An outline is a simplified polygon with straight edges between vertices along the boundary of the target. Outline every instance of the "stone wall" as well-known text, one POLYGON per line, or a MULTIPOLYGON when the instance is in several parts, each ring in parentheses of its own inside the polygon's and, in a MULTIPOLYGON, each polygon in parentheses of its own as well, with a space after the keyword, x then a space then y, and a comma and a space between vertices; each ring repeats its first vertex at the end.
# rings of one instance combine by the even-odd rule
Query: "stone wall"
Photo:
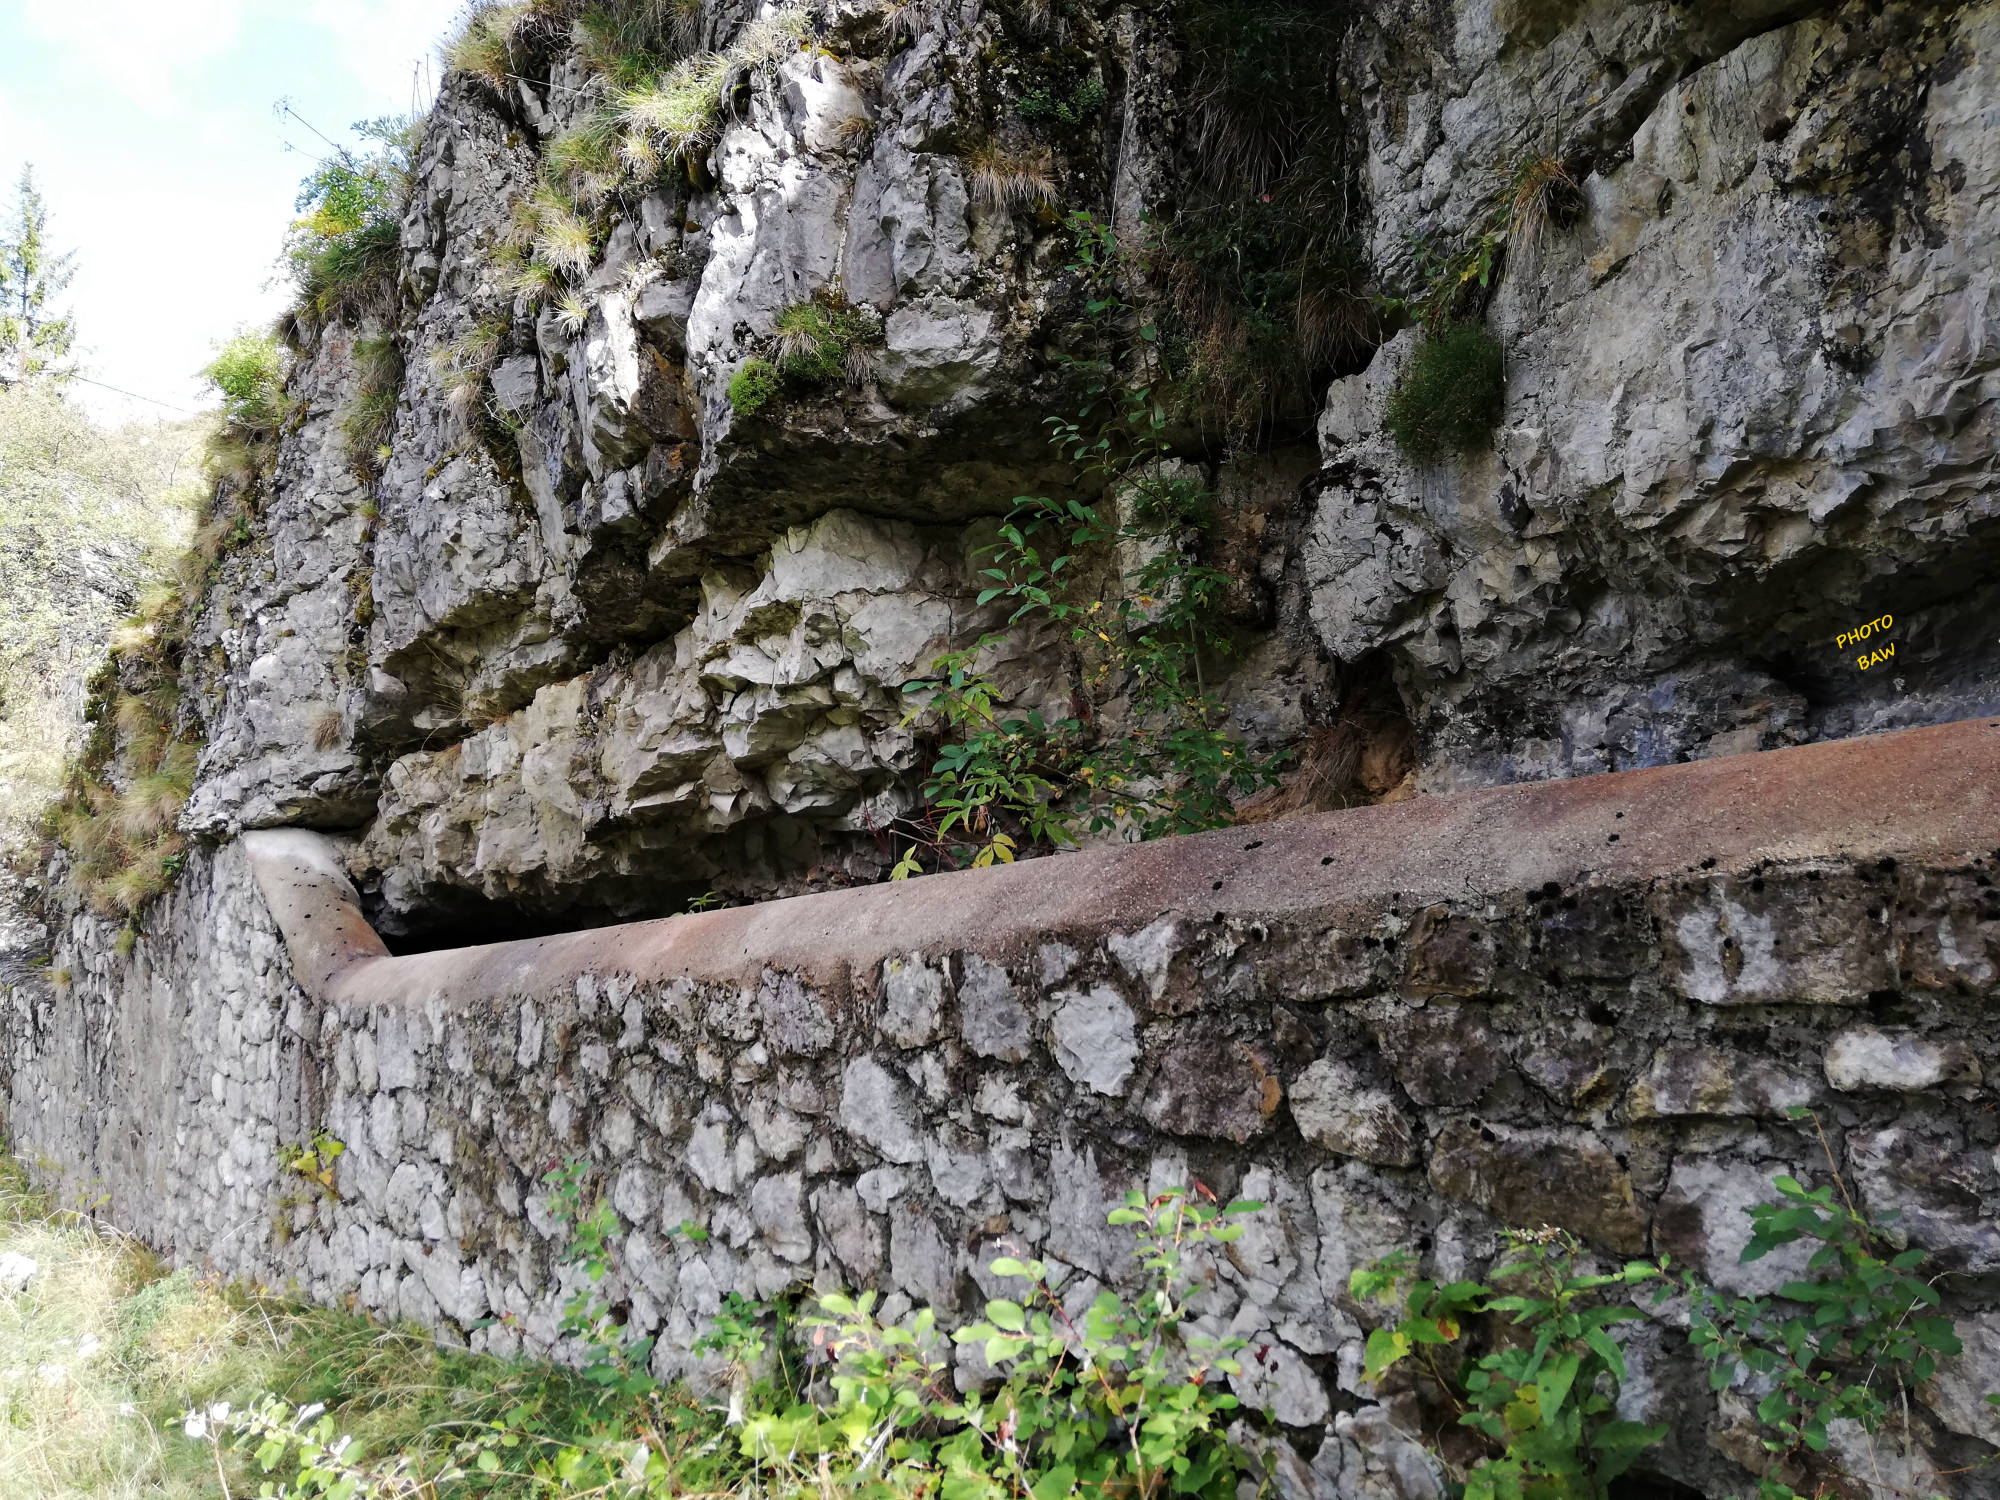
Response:
MULTIPOLYGON (((170 938, 114 963, 84 918, 60 942, 61 990, 14 984, 4 1018, 8 1127, 25 1158, 176 1258, 416 1322, 481 1349, 557 1351, 562 1271, 541 1177, 570 1156, 588 1160, 621 1219, 610 1294, 658 1344, 662 1373, 691 1368, 688 1346, 728 1292, 769 1298, 805 1284, 871 1286, 963 1316, 995 1289, 983 1266, 999 1252, 1044 1255, 1078 1298, 1120 1273, 1127 1246, 1103 1216, 1128 1188, 1196 1183, 1270 1204, 1220 1266, 1202 1315, 1252 1341, 1241 1394, 1301 1441, 1291 1480, 1338 1494, 1429 1493, 1429 1470, 1409 1460, 1414 1396, 1359 1381, 1365 1314, 1345 1292, 1350 1269, 1400 1246, 1441 1276, 1478 1274, 1504 1225, 1569 1227, 1605 1258, 1666 1254, 1727 1288, 1769 1290, 1791 1262, 1737 1263, 1749 1206, 1780 1172, 1827 1178, 1810 1106, 1848 1183, 1934 1257, 1970 1352, 1922 1394, 1901 1472, 1959 1467, 2000 1435, 1981 1394, 2000 1385, 2000 1315, 1987 1310, 2000 1266, 2000 1126, 1982 1085, 2000 1061, 1990 1016, 2000 989, 2000 721, 1977 721, 1759 755, 1447 797, 553 938, 392 958, 362 918, 336 842, 307 832, 252 833, 199 862, 177 896, 170 938), (345 1143, 331 1194, 279 1170, 276 1149, 318 1128, 345 1143)), ((1709 1397, 1672 1302, 1636 1328, 1632 1410, 1675 1424, 1656 1469, 1713 1496, 1741 1492, 1755 1451, 1740 1393, 1709 1397)), ((1990 1494, 1990 1471, 1936 1483, 1990 1494)))

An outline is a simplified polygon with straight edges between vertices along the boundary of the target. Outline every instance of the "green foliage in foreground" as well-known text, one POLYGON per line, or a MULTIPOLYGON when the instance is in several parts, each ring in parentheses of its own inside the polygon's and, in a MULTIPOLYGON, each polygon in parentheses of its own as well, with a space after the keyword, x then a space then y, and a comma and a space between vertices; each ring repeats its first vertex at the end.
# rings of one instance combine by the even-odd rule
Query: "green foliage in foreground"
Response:
MULTIPOLYGON (((1818 1242, 1807 1264, 1811 1275, 1784 1284, 1775 1298, 1733 1298, 1684 1273, 1672 1279, 1665 1258, 1592 1273, 1580 1245, 1564 1231, 1509 1232, 1509 1253, 1487 1284, 1465 1281, 1443 1285, 1416 1277, 1402 1253, 1352 1273, 1350 1289, 1360 1303, 1388 1304, 1391 1316, 1368 1337, 1363 1378, 1373 1381, 1406 1364, 1452 1395, 1462 1424, 1484 1438, 1486 1452, 1452 1477, 1464 1486, 1459 1500, 1608 1500, 1611 1484, 1668 1435, 1668 1429, 1619 1418, 1616 1408, 1627 1374, 1624 1350, 1611 1330, 1646 1314, 1629 1300, 1632 1289, 1651 1284, 1655 1306, 1678 1293, 1688 1299, 1690 1344, 1709 1362, 1712 1390, 1746 1389, 1760 1398, 1755 1411, 1767 1460, 1757 1476, 1757 1500, 1798 1500, 1866 1485, 1873 1476, 1852 1474, 1831 1451, 1830 1424, 1849 1421, 1866 1449, 1907 1410, 1910 1397, 1962 1346, 1933 1282, 1917 1275, 1926 1257, 1922 1249, 1898 1249, 1885 1233, 1894 1213, 1872 1220, 1856 1209, 1827 1146, 1830 1185, 1811 1191, 1787 1175, 1774 1179, 1779 1199, 1749 1208, 1753 1232, 1740 1257, 1747 1264, 1800 1239, 1818 1242), (1491 1336, 1491 1352, 1469 1356, 1459 1347, 1476 1321, 1500 1315, 1513 1326, 1491 1336)), ((1809 1110, 1794 1108, 1793 1118, 1818 1120, 1809 1110)))
MULTIPOLYGON (((447 1496, 755 1500, 1094 1500, 1271 1492, 1266 1465, 1225 1436, 1240 1413, 1224 1385, 1240 1343, 1199 1337, 1189 1302, 1215 1275, 1213 1256, 1262 1205, 1133 1193, 1109 1220, 1135 1232, 1135 1275, 1081 1308, 1042 1262, 1001 1257, 989 1271, 1021 1289, 947 1337, 929 1308, 886 1320, 876 1295, 820 1294, 805 1311, 729 1298, 697 1350, 717 1357, 719 1394, 708 1402, 649 1373, 650 1342, 620 1328, 600 1293, 622 1225, 589 1168, 574 1162, 549 1174, 546 1203, 569 1237, 570 1297, 562 1328, 584 1351, 583 1371, 439 1351, 423 1334, 172 1273, 81 1213, 53 1213, 0 1158, 0 1245, 41 1265, 25 1292, 0 1302, 0 1476, 29 1475, 37 1497, 329 1496, 336 1500, 439 1500, 447 1496), (982 1389, 956 1389, 951 1344, 975 1347, 993 1374, 982 1389)), ((1841 1486, 1820 1423, 1846 1416, 1865 1437, 1881 1431, 1957 1340, 1913 1251, 1896 1252, 1835 1185, 1814 1191, 1781 1177, 1778 1202, 1757 1206, 1747 1261, 1798 1238, 1817 1242, 1811 1270, 1774 1301, 1726 1299, 1657 1261, 1596 1269, 1588 1252, 1562 1231, 1517 1232, 1486 1283, 1423 1281, 1403 1254, 1355 1271, 1350 1290, 1374 1315, 1363 1377, 1390 1383, 1407 1365, 1477 1439, 1476 1451, 1435 1455, 1453 1500, 1602 1500, 1667 1432, 1617 1415, 1627 1356, 1617 1329, 1646 1315, 1633 1297, 1688 1296, 1695 1347, 1715 1364, 1715 1389, 1755 1382, 1770 1465, 1759 1477, 1760 1500, 1790 1500, 1841 1486)))

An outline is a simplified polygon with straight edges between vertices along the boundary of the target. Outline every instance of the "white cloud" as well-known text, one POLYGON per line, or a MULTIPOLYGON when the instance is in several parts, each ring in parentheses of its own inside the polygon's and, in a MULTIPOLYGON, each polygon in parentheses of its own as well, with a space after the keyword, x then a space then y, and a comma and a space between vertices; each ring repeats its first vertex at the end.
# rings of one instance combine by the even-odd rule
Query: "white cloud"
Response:
POLYGON ((30 32, 65 51, 81 69, 144 107, 163 111, 184 94, 180 76, 190 65, 227 51, 238 39, 248 0, 20 0, 20 17, 30 32))
POLYGON ((369 92, 385 101, 384 111, 407 111, 415 79, 421 102, 427 100, 440 73, 436 61, 438 46, 464 8, 462 0, 317 0, 311 22, 327 32, 348 72, 369 92))
MULTIPOLYGON (((292 94, 315 125, 340 138, 348 122, 408 110, 414 64, 432 59, 462 0, 0 0, 0 36, 13 20, 32 51, 0 62, 0 200, 6 200, 21 160, 33 161, 48 196, 56 240, 81 252, 72 300, 91 377, 181 406, 203 399, 195 375, 216 340, 245 324, 267 322, 282 306, 284 289, 270 285, 304 158, 283 154, 282 141, 318 144, 269 113, 274 98, 292 94)), ((103 420, 158 412, 86 387, 79 392, 103 420)))

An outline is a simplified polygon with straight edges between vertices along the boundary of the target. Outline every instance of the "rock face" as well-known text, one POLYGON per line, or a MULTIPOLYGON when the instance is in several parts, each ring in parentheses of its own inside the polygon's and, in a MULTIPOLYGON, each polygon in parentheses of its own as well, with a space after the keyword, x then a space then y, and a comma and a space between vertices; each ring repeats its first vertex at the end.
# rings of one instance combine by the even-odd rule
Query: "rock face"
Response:
MULTIPOLYGON (((1048 354, 1078 313, 1067 230, 982 185, 978 142, 1024 129, 1026 78, 1058 53, 1104 74, 1173 60, 1187 18, 1078 6, 1059 37, 1024 30, 1006 7, 936 6, 889 24, 877 5, 814 9, 817 45, 749 71, 695 180, 618 199, 573 320, 508 291, 500 269, 510 207, 589 94, 575 57, 504 99, 469 77, 448 82, 419 158, 394 326, 327 330, 294 378, 307 412, 285 441, 257 549, 228 563, 197 642, 208 750, 186 826, 205 837, 301 823, 358 835, 357 871, 384 926, 478 934, 498 923, 642 916, 712 890, 741 899, 882 876, 893 856, 883 829, 913 805, 929 751, 911 736, 906 684, 1001 621, 973 606, 993 522, 1019 493, 1061 493, 1073 476, 1041 432, 1070 398, 1048 354), (727 387, 792 306, 839 296, 881 332, 849 378, 740 415, 727 387), (362 334, 393 337, 408 373, 377 479, 359 479, 339 436, 362 334), (450 387, 468 333, 495 343, 472 420, 450 387)), ((1408 247, 1475 244, 1528 162, 1562 172, 1539 225, 1510 227, 1480 312, 1505 347, 1506 406, 1491 448, 1419 467, 1384 432, 1384 405, 1421 337, 1408 328, 1329 385, 1317 454, 1187 451, 1225 500, 1209 558, 1236 578, 1245 647, 1223 690, 1258 747, 1297 746, 1309 728, 1408 721, 1423 788, 1572 775, 1961 716, 2000 704, 1992 660, 1994 346, 1984 266, 1995 259, 2000 167, 1988 125, 2000 67, 2000 17, 1991 6, 1379 6, 1341 22, 1339 95, 1361 256, 1384 291, 1417 298, 1429 273, 1408 247), (1864 669, 1838 639, 1882 617, 1894 658, 1864 669)), ((1132 245, 1185 195, 1171 66, 1046 153, 1063 202, 1101 203, 1132 245)), ((1067 705, 1080 684, 1058 642, 1017 635, 989 663, 1022 707, 1067 705)), ((721 6, 703 25, 724 46, 743 18, 721 6)))
MULTIPOLYGON (((579 107, 575 57, 504 99, 468 77, 450 80, 426 135, 404 231, 402 290, 390 325, 328 329, 294 378, 307 412, 285 441, 256 548, 227 563, 196 643, 207 751, 186 826, 205 837, 297 824, 356 834, 356 869, 385 928, 452 931, 651 914, 712 890, 739 900, 882 876, 893 856, 882 829, 913 804, 928 752, 909 731, 907 683, 999 622, 973 606, 993 522, 1019 493, 1062 493, 1073 476, 1041 431, 1071 398, 1049 357, 1078 313, 1067 230, 980 186, 978 142, 1024 129, 1026 79, 1058 54, 1115 82, 1129 66, 1153 79, 1055 140, 1046 164, 1061 202, 1101 205, 1133 245, 1186 195, 1174 65, 1186 18, 1075 6, 1059 37, 1024 29, 1008 7, 937 6, 889 23, 878 5, 816 8, 817 46, 748 72, 694 185, 658 185, 615 203, 572 322, 507 290, 500 267, 509 211, 579 107), (840 296, 881 331, 851 378, 739 415, 727 387, 747 358, 770 356, 780 315, 815 297, 840 296), (339 437, 362 335, 393 337, 408 372, 378 478, 358 478, 339 437), (478 328, 497 339, 473 421, 450 389, 458 348, 478 328)), ((1187 450, 1225 500, 1209 559, 1231 574, 1244 647, 1222 689, 1256 746, 1298 746, 1311 728, 1410 725, 1423 789, 1572 775, 1962 716, 2000 705, 1991 654, 1995 341, 1988 307, 2000 182, 1989 117, 2000 71, 2000 16, 1992 6, 1378 6, 1340 22, 1339 85, 1358 253, 1384 293, 1420 297, 1432 251, 1475 244, 1527 163, 1562 171, 1540 223, 1507 234, 1479 313, 1505 347, 1505 410, 1490 448, 1418 467, 1385 435, 1384 408, 1421 335, 1400 331, 1326 389, 1317 453, 1187 450), (1839 638, 1886 617, 1868 644, 1897 654, 1865 669, 1839 638)), ((1068 704, 1080 683, 1058 642, 1016 635, 990 664, 1021 706, 1068 704)), ((1357 785, 1385 792, 1405 769, 1394 751, 1357 785)), ((703 35, 725 46, 743 17, 716 6, 703 35)))
POLYGON ((1578 184, 1573 219, 1511 246, 1487 317, 1506 347, 1507 408, 1490 453, 1425 469, 1408 463, 1381 428, 1386 397, 1417 336, 1399 334, 1362 374, 1334 383, 1320 427, 1327 467, 1302 554, 1319 639, 1345 663, 1386 651, 1417 725, 1428 787, 1565 775, 1745 750, 1988 710, 2000 699, 1993 663, 1995 335, 1989 273, 2000 231, 2000 159, 1991 125, 2000 76, 2000 11, 1989 5, 1623 5, 1380 8, 1355 30, 1351 85, 1362 106, 1375 255, 1390 279, 1413 285, 1406 240, 1466 233, 1506 174, 1537 153, 1556 153, 1578 184), (1866 670, 1838 638, 1887 614, 1896 657, 1866 670))

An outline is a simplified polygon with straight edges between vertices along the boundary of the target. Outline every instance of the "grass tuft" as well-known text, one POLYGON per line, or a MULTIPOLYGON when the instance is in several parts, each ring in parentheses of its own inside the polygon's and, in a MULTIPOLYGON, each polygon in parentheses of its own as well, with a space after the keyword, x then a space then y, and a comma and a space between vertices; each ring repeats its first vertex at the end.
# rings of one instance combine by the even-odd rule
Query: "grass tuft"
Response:
POLYGON ((1013 149, 991 140, 970 148, 964 159, 974 197, 992 208, 1009 212, 1053 203, 1057 195, 1054 152, 1042 147, 1013 149))
MULTIPOLYGON (((457 1439, 478 1425, 510 1418, 556 1434, 585 1430, 611 1408, 603 1393, 566 1369, 442 1351, 425 1334, 207 1279, 188 1269, 169 1272, 149 1250, 81 1211, 65 1210, 31 1187, 20 1167, 0 1154, 0 1250, 32 1258, 38 1271, 19 1294, 0 1301, 0 1496, 49 1500, 197 1500, 256 1495, 268 1480, 253 1452, 190 1438, 181 1426, 184 1413, 223 1402, 242 1407, 269 1391, 297 1404, 322 1402, 368 1454, 408 1454, 423 1474, 442 1469, 457 1439)), ((493 1500, 547 1491, 502 1477, 464 1490, 493 1500)))
POLYGON ((631 132, 652 141, 667 156, 686 160, 711 144, 719 134, 724 110, 723 87, 738 66, 730 54, 706 53, 681 60, 652 81, 627 88, 618 95, 615 106, 620 123, 631 132))
POLYGON ((882 343, 882 330, 872 317, 849 306, 842 298, 829 296, 791 306, 780 312, 775 325, 779 369, 789 381, 826 386, 842 380, 858 385, 870 372, 869 346, 882 343))
POLYGON ((1499 343, 1478 324, 1461 321, 1423 339, 1388 400, 1384 425, 1411 460, 1425 465, 1485 445, 1504 415, 1505 378, 1503 354, 1499 343))

